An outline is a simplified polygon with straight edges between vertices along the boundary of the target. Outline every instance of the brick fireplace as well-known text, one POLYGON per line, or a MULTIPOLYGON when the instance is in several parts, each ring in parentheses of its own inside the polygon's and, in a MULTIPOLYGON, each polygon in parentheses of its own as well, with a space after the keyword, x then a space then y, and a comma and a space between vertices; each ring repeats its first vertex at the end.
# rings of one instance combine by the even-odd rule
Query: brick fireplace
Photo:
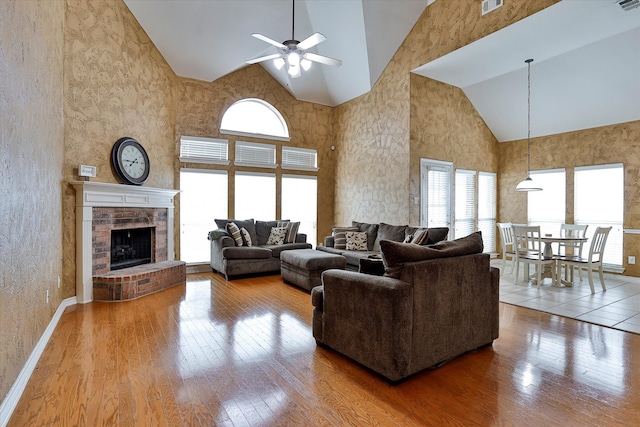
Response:
POLYGON ((174 260, 174 208, 173 199, 178 190, 83 181, 70 183, 76 188, 76 294, 78 303, 86 303, 95 300, 110 301, 132 299, 171 286, 185 277, 185 267, 183 262, 174 260), (116 270, 111 269, 112 246, 111 242, 112 230, 132 230, 141 229, 150 229, 151 239, 150 263, 116 270))

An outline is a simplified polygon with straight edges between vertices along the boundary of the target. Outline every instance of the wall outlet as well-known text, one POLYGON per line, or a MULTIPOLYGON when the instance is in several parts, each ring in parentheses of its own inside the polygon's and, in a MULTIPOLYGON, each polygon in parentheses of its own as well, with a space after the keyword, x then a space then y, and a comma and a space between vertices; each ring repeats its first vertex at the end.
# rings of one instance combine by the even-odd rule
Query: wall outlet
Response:
POLYGON ((636 262, 636 257, 634 256, 628 256, 628 264, 635 264, 636 262))
POLYGON ((49 303, 49 299, 50 295, 49 294, 49 290, 46 290, 46 301, 47 305, 49 303))

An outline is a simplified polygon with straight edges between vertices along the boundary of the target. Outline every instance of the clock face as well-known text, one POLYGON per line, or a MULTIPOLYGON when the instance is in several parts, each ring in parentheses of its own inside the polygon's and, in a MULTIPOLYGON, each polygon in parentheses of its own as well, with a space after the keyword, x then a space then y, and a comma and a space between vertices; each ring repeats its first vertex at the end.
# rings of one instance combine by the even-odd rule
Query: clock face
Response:
POLYGON ((150 164, 148 155, 140 143, 134 139, 129 137, 119 138, 114 145, 112 151, 112 164, 117 176, 123 182, 127 184, 141 185, 147 180, 150 170, 150 164))

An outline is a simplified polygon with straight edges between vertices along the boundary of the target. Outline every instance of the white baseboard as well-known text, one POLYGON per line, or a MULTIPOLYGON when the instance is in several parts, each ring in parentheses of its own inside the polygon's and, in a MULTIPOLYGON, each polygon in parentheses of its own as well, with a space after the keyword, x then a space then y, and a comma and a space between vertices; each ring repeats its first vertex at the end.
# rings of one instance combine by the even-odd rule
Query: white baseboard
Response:
POLYGON ((32 374, 43 352, 65 309, 70 306, 77 304, 76 296, 63 300, 54 314, 49 324, 27 360, 7 395, 0 405, 0 426, 5 427, 8 423, 14 410, 17 405, 32 374))

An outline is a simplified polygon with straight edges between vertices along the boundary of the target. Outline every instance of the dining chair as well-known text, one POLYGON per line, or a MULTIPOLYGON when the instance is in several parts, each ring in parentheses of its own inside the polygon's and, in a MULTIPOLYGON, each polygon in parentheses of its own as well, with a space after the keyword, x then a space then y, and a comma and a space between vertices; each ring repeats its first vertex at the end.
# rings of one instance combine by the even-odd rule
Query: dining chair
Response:
MULTIPOLYGON (((582 238, 586 237, 586 232, 589 225, 567 224, 561 224, 560 231, 560 237, 578 237, 582 238)), ((563 256, 573 254, 582 257, 583 247, 583 242, 570 243, 566 242, 559 242, 558 255, 563 256), (570 253, 567 253, 567 248, 571 249, 570 253)), ((574 268, 569 269, 565 264, 564 274, 566 280, 573 282, 574 268)), ((582 281, 582 270, 578 268, 579 280, 582 281)))
POLYGON ((594 294, 595 290, 593 280, 593 271, 598 271, 602 290, 606 291, 603 273, 603 255, 607 239, 612 227, 597 227, 594 234, 591 238, 591 243, 588 256, 584 258, 580 256, 573 255, 557 256, 557 270, 556 274, 559 274, 562 265, 567 265, 571 268, 576 267, 582 270, 587 270, 591 293, 594 294))
MULTIPOLYGON (((536 266, 536 285, 540 286, 542 279, 542 268, 546 265, 551 265, 551 269, 553 284, 556 280, 555 257, 545 257, 543 251, 541 239, 540 226, 513 225, 514 236, 516 252, 516 262, 515 269, 514 284, 517 284, 520 266, 520 262, 525 263, 525 276, 527 276, 528 268, 526 268, 531 264, 536 266)), ((529 276, 525 278, 529 281, 529 276)))
POLYGON ((502 251, 502 262, 501 275, 503 275, 506 268, 506 263, 508 257, 511 260, 512 266, 511 274, 513 274, 515 267, 516 262, 515 259, 516 254, 514 237, 512 225, 509 221, 504 223, 496 223, 499 230, 501 242, 502 251))

